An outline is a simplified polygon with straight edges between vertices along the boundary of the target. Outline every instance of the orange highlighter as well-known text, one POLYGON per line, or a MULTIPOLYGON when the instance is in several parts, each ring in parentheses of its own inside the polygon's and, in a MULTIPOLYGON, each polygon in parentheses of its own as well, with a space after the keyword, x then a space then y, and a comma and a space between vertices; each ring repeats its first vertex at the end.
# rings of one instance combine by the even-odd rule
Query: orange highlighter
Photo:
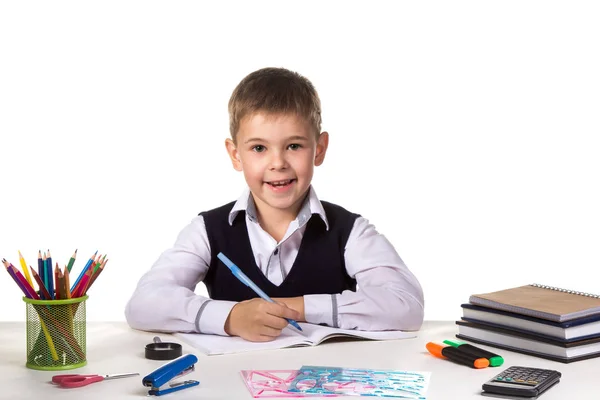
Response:
POLYGON ((485 358, 479 358, 461 351, 456 347, 430 342, 426 344, 427 350, 433 355, 440 358, 446 359, 475 368, 485 368, 489 366, 489 360, 485 358))

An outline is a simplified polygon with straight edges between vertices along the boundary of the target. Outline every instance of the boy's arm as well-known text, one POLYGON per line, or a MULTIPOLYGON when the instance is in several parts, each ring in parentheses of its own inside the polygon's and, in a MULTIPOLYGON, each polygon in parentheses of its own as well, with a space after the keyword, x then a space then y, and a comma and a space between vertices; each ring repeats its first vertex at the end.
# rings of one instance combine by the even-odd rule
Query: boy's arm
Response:
MULTIPOLYGON (((405 265, 390 242, 373 227, 366 219, 360 217, 356 220, 346 245, 345 254, 346 273, 357 280, 357 292, 347 290, 340 294, 306 295, 303 300, 303 315, 307 322, 332 326, 341 328, 376 331, 383 330, 418 330, 423 322, 424 310, 423 291, 418 281, 405 265)), ((299 310, 292 305, 297 304, 297 297, 284 301, 288 306, 299 310)))
POLYGON ((210 249, 203 217, 198 215, 180 233, 173 247, 162 254, 149 271, 142 276, 125 309, 126 320, 132 328, 151 331, 174 332, 196 332, 225 335, 224 324, 235 302, 212 300, 194 293, 195 286, 206 276, 211 260, 210 249))

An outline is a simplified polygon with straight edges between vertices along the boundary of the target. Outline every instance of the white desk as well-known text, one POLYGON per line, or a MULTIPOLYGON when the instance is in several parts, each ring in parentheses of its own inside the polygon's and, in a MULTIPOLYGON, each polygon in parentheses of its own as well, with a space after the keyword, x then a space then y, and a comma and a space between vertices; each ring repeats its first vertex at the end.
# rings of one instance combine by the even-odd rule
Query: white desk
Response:
MULTIPOLYGON (((320 346, 214 356, 206 356, 169 335, 160 333, 161 340, 183 343, 183 353, 192 353, 198 356, 196 370, 185 378, 200 380, 200 385, 158 398, 183 400, 192 399, 252 399, 238 372, 243 369, 295 369, 305 365, 317 365, 399 370, 428 371, 432 373, 427 399, 489 399, 479 395, 483 383, 507 366, 518 365, 557 369, 563 374, 562 381, 539 398, 543 400, 598 398, 600 358, 565 364, 481 346, 504 357, 505 363, 502 367, 477 370, 431 356, 424 347, 427 342, 454 338, 457 329, 454 322, 425 322, 418 338, 384 342, 360 341, 325 343, 320 346)), ((81 400, 138 399, 146 396, 148 389, 141 384, 141 378, 166 362, 144 359, 144 346, 156 335, 149 332, 133 331, 124 322, 87 323, 87 366, 64 372, 49 372, 32 370, 25 367, 25 324, 16 322, 0 323, 0 399, 72 399, 81 400), (62 373, 90 373, 107 374, 139 371, 141 376, 100 382, 77 389, 61 389, 49 383, 52 375, 62 373)))

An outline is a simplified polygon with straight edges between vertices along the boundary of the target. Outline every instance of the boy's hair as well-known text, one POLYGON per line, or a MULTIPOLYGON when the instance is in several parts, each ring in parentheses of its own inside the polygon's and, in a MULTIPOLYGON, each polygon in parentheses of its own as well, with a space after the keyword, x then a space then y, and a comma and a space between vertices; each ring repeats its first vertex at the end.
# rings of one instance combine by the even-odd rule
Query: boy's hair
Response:
POLYGON ((240 122, 244 117, 260 112, 271 114, 294 114, 305 120, 314 131, 316 136, 321 132, 321 106, 319 97, 313 85, 308 79, 297 73, 283 68, 264 68, 248 74, 235 88, 230 98, 228 106, 230 123, 230 134, 235 144, 240 122))

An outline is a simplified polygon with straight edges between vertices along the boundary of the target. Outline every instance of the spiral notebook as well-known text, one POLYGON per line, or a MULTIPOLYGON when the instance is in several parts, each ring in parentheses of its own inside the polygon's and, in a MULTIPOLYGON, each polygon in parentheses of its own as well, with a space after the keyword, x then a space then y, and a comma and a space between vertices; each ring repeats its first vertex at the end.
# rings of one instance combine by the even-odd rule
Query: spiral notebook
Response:
POLYGON ((477 305, 556 322, 564 322, 593 315, 600 314, 600 296, 592 294, 537 284, 532 284, 489 293, 472 295, 469 299, 469 303, 477 305))

